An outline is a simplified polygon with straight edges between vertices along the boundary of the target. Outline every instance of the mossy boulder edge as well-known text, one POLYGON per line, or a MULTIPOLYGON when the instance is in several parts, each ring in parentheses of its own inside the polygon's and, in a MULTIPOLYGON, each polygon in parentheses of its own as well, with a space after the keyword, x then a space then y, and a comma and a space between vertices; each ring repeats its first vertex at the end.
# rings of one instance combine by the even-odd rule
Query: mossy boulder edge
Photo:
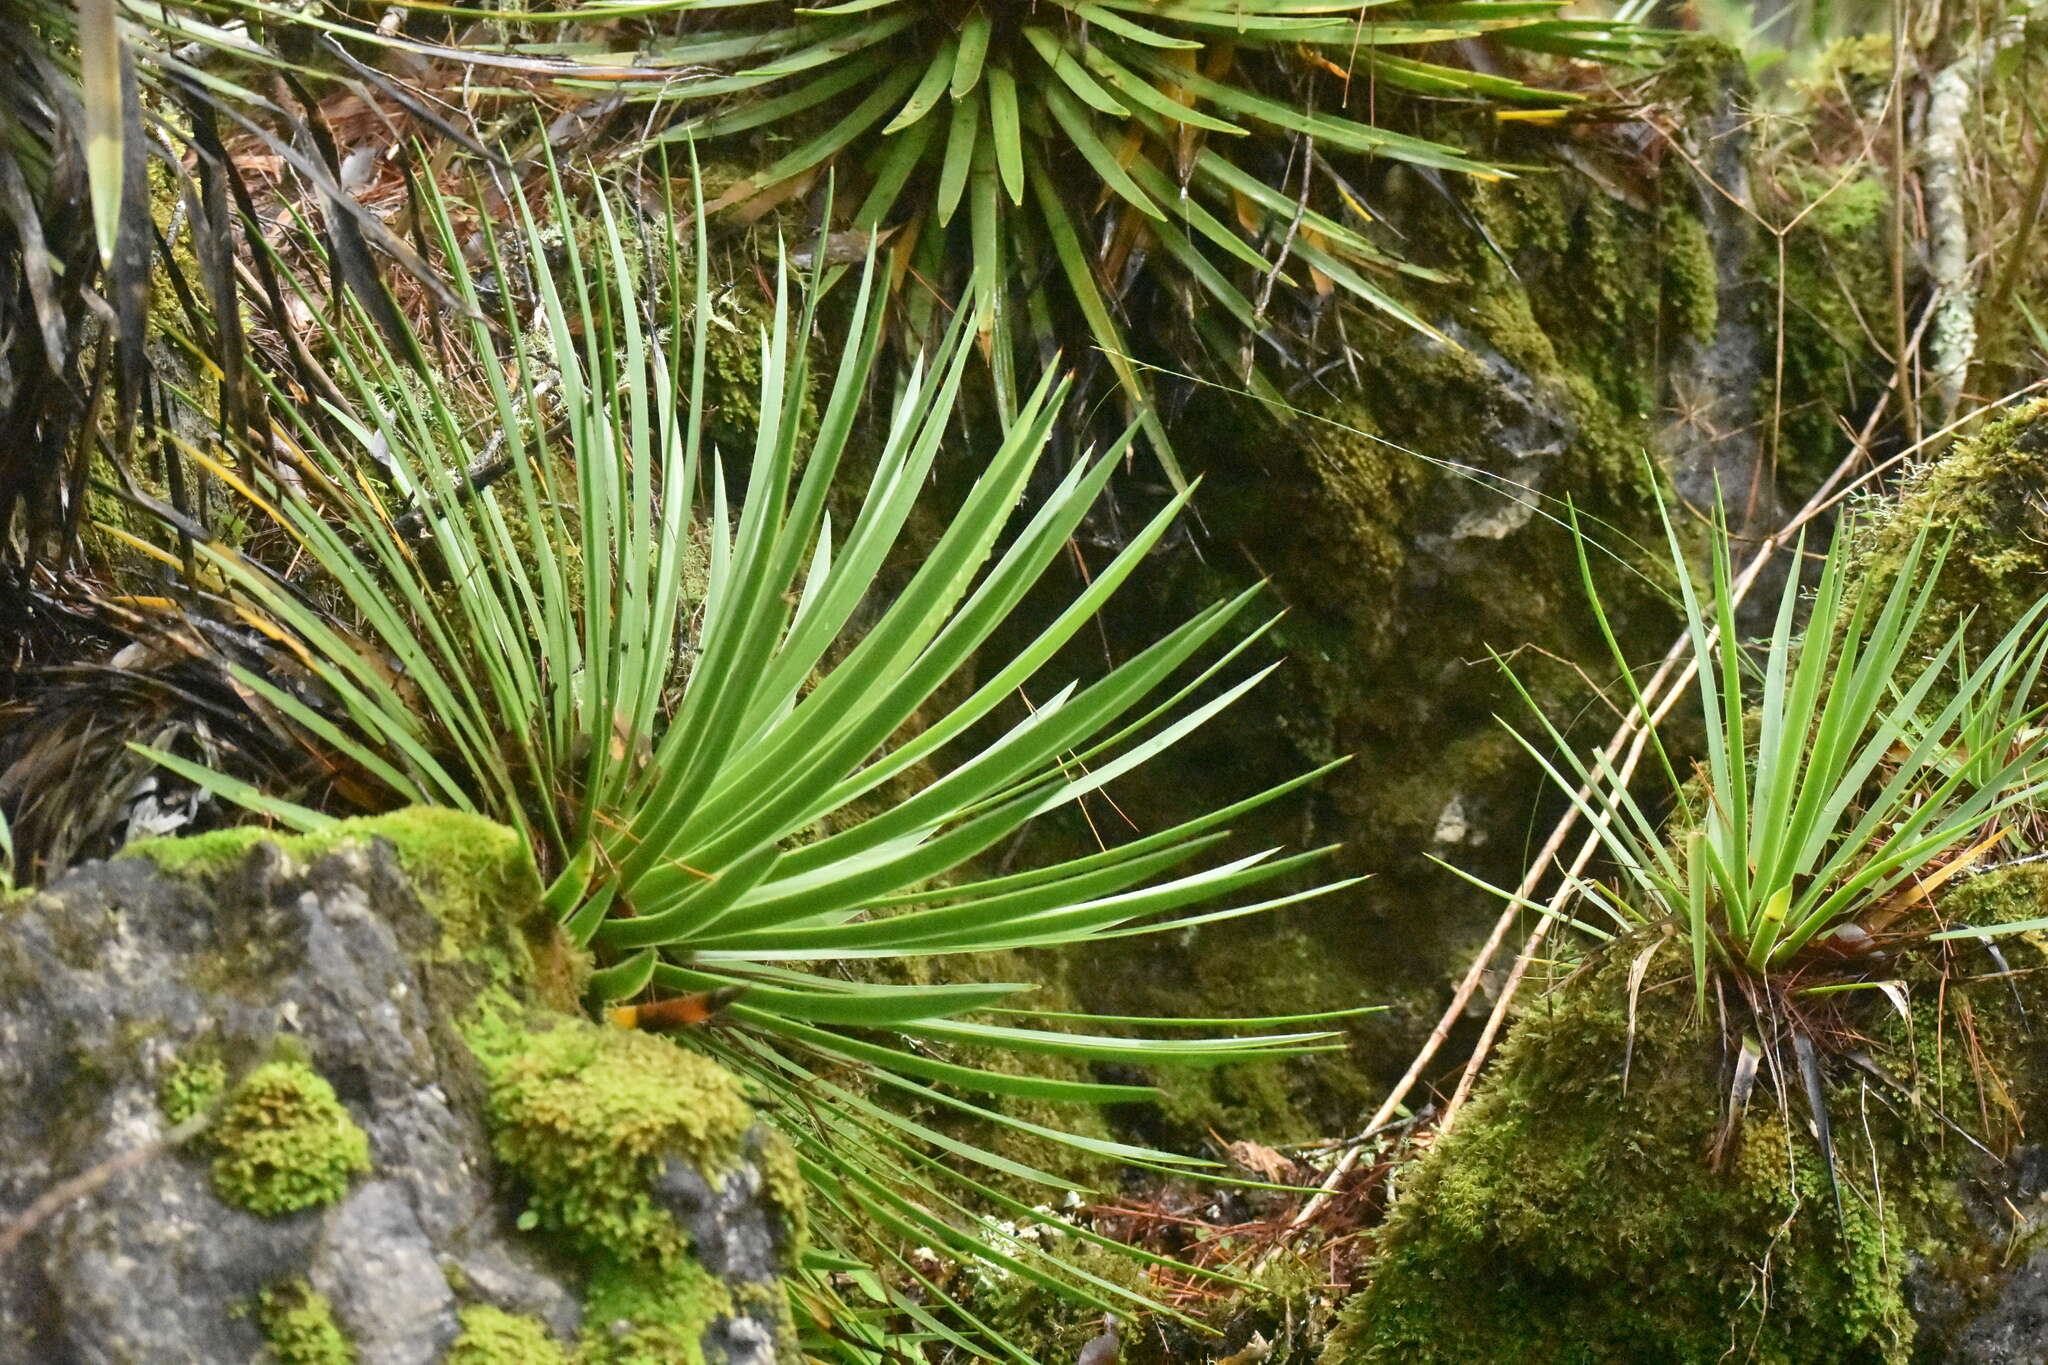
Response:
POLYGON ((558 1359, 579 1364, 769 1365, 792 1357, 781 1283, 801 1236, 801 1197, 783 1140, 759 1120, 734 1077, 666 1040, 596 1026, 574 1009, 584 965, 544 916, 532 867, 514 832, 453 811, 410 810, 289 839, 250 829, 138 845, 114 861, 84 865, 0 914, 0 1082, 13 1099, 0 1117, 0 1226, 57 1183, 197 1125, 196 1137, 130 1166, 38 1227, 17 1250, 0 1285, 0 1362, 278 1359, 394 1365, 558 1359), (563 1217, 571 1209, 632 1210, 632 1226, 563 1217), (660 1248, 614 1244, 621 1231, 660 1248))

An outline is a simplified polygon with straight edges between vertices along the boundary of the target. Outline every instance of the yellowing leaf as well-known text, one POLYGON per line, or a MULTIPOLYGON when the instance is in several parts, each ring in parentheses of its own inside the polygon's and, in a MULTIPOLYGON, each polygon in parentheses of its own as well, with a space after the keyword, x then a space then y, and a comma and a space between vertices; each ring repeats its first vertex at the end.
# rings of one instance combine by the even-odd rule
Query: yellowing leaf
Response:
POLYGON ((112 263, 119 235, 124 186, 125 124, 122 72, 125 58, 115 0, 78 0, 78 35, 85 129, 85 151, 96 239, 103 267, 112 263))

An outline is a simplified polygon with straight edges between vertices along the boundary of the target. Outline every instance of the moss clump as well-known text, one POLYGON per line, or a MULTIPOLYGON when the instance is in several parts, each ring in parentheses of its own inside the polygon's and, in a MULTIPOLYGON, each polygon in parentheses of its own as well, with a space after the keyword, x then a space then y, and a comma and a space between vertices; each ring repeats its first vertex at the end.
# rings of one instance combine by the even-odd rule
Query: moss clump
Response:
POLYGON ((228 1076, 225 1063, 217 1057, 178 1058, 167 1068, 158 1088, 158 1104, 165 1117, 174 1125, 181 1124, 203 1112, 219 1100, 227 1088, 228 1076))
POLYGON ((593 1270, 585 1302, 585 1330, 575 1365, 702 1365, 704 1357, 701 1341, 707 1327, 735 1310, 729 1292, 700 1267, 687 1262, 659 1270, 617 1259, 605 1259, 593 1270))
POLYGON ((512 1314, 488 1305, 472 1305, 460 1311, 461 1333, 443 1359, 443 1365, 570 1365, 569 1355, 550 1337, 544 1324, 531 1317, 512 1314))
POLYGON ((1943 640, 1968 616, 1972 658, 2002 635, 2048 591, 2048 399, 2038 399, 2003 412, 1940 459, 1918 467, 1906 480, 1897 502, 1867 538, 1866 571, 1887 584, 1906 550, 1925 527, 1952 540, 1937 591, 1922 627, 1922 641, 1943 640))
POLYGON ((680 1156, 711 1178, 734 1165, 754 1116, 732 1077, 711 1061, 654 1035, 560 1018, 539 1032, 527 1032, 496 1014, 471 1031, 471 1042, 486 1070, 494 1152, 528 1186, 531 1221, 589 1251, 666 1265, 682 1260, 686 1247, 674 1219, 654 1204, 649 1192, 666 1156, 680 1156))
MULTIPOLYGON (((1620 1073, 1631 1035, 1627 980, 1638 946, 1625 943, 1521 1015, 1478 1098, 1403 1184, 1367 1287, 1348 1304, 1323 1358, 1326 1365, 1402 1365, 1526 1359, 1613 1365, 1649 1360, 1681 1365, 1738 1359, 1786 1365, 1948 1358, 1927 1346, 1944 1324, 1908 1314, 1903 1285, 1916 1262, 1968 1293, 1995 1290, 2014 1261, 1998 1220, 1971 1214, 1961 1193, 1972 1155, 1944 1123, 1971 1125, 1974 1139, 1995 1149, 2048 1119, 2048 1064, 2026 1022, 2048 1008, 2048 940, 2034 933, 2001 939, 2009 976, 1976 949, 1927 944, 1889 964, 1910 1002, 1907 1019, 1868 990, 1805 1006, 1822 1037, 1851 1037, 1912 1103, 1843 1064, 1831 1064, 1826 1103, 1834 1119, 1843 1210, 1840 1225, 1797 1079, 1784 1083, 1791 1114, 1778 1111, 1771 1082, 1760 1082, 1732 1145, 1718 1165, 1711 1159, 1727 1094, 1726 1058, 1716 1023, 1702 1023, 1693 1007, 1689 961, 1676 941, 1658 947, 1639 997, 1628 1086, 1620 1073)), ((1943 897, 1942 921, 1987 926, 2040 917, 2048 907, 2048 868, 2029 864, 1966 881, 1943 897)))
POLYGON ((1662 305, 1671 331, 1701 342, 1712 340, 1719 323, 1719 272, 1709 232, 1695 213, 1668 206, 1661 220, 1661 246, 1662 305))
MULTIPOLYGON (((1610 953, 1594 976, 1524 1014, 1498 1062, 1493 1082, 1413 1175, 1383 1233, 1383 1255, 1325 1351, 1325 1365, 1535 1360, 1611 1365, 1648 1360, 1814 1362, 1899 1360, 1912 1328, 1896 1284, 1905 1269, 1897 1231, 1851 1197, 1840 1232, 1833 1225, 1826 1180, 1809 1143, 1773 1114, 1752 1113, 1733 1158, 1716 1171, 1705 1160, 1719 1117, 1719 1048, 1692 1018, 1689 979, 1643 995, 1628 1090, 1620 1074, 1629 1033, 1625 979, 1632 952, 1610 953)), ((1666 964, 1682 969, 1679 952, 1666 948, 1666 964)))
POLYGON ((266 1289, 258 1293, 254 1316, 279 1365, 355 1365, 357 1354, 335 1321, 328 1300, 303 1280, 292 1280, 266 1289))
POLYGON ((328 1082, 304 1063, 280 1060, 257 1068, 231 1093, 211 1131, 218 1152, 212 1166, 213 1187, 223 1200, 263 1216, 278 1216, 333 1202, 345 1195, 352 1177, 370 1167, 367 1136, 340 1104, 328 1082))
POLYGON ((517 1004, 505 993, 493 993, 475 1013, 465 1033, 485 1072, 494 1153, 528 1189, 523 1225, 555 1238, 588 1269, 584 1336, 575 1365, 698 1365, 704 1331, 735 1312, 730 1292, 689 1254, 686 1231, 651 1196, 664 1161, 677 1157, 713 1181, 751 1152, 763 1164, 768 1198, 780 1208, 792 1247, 802 1228, 802 1185, 787 1147, 771 1134, 758 1149, 748 1145, 757 1121, 736 1080, 712 1061, 653 1034, 595 1026, 579 1019, 543 1015, 544 1026, 530 1031, 517 1004))
POLYGON ((1700 33, 1679 35, 1664 50, 1657 65, 1651 93, 1660 100, 1688 107, 1693 113, 1711 112, 1731 91, 1753 96, 1754 91, 1746 60, 1739 48, 1722 38, 1700 33))

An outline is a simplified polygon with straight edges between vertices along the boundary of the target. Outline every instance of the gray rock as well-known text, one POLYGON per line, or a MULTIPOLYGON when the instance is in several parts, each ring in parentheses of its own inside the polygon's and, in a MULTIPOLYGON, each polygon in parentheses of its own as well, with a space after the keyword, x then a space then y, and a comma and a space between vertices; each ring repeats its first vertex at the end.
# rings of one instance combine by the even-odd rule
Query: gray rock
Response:
MULTIPOLYGON (((447 1021, 464 1004, 448 971, 421 968, 440 928, 411 889, 388 843, 348 842, 301 867, 271 845, 258 845, 238 871, 205 884, 165 875, 141 858, 85 865, 0 919, 0 1229, 57 1183, 161 1140, 170 1123, 159 1107, 160 1088, 183 1056, 216 1055, 236 1075, 284 1050, 318 1070, 368 1138, 371 1166, 338 1201, 279 1217, 261 1217, 221 1201, 203 1143, 164 1153, 125 1170, 37 1227, 0 1268, 0 1365, 211 1365, 271 1358, 251 1308, 263 1288, 303 1279, 324 1296, 363 1365, 432 1365, 458 1337, 460 1307, 479 1302, 541 1318, 561 1340, 573 1340, 581 1321, 577 1268, 548 1262, 513 1224, 524 1199, 496 1173, 482 1111, 483 1079, 447 1021)), ((776 1287, 784 1236, 753 1163, 716 1182, 672 1159, 659 1189, 750 1315, 716 1323, 703 1339, 709 1361, 764 1365, 777 1359, 776 1287)))
POLYGON ((1904 1287, 1918 1327, 1914 1359, 1947 1365, 2039 1365, 2048 1359, 2048 1210, 2048 1149, 2031 1145, 2018 1148, 2002 1163, 1983 1158, 1959 1188, 1962 1207, 1982 1240, 1974 1255, 1948 1256, 1940 1266, 1917 1259, 1904 1287))

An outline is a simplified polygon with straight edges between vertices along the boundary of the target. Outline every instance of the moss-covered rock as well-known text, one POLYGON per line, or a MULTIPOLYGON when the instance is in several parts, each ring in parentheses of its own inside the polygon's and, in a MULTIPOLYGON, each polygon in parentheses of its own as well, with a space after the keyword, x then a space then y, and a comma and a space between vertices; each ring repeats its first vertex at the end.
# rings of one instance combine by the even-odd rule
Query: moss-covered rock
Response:
POLYGON ((1632 952, 1622 950, 1520 1019, 1489 1083, 1448 1136, 1404 1182, 1368 1287, 1353 1300, 1324 1357, 1326 1365, 1527 1359, 1610 1365, 1654 1359, 1676 1365, 1736 1358, 1765 1362, 1890 1361, 1909 1332, 1898 1288, 1904 1261, 1885 1271, 1884 1225, 1855 1199, 1838 1231, 1811 1144, 1776 1112, 1758 1113, 1743 1125, 1736 1153, 1717 1170, 1708 1162, 1724 1098, 1719 1040, 1691 1016, 1691 993, 1678 952, 1668 952, 1653 972, 1665 982, 1645 995, 1636 1024, 1628 1087, 1621 1076, 1630 1033, 1625 985, 1632 952))
MULTIPOLYGON (((1689 963, 1675 941, 1617 944, 1522 1013, 1481 1089, 1454 1129, 1405 1176, 1367 1285, 1349 1304, 1323 1358, 1326 1365, 1531 1359, 1610 1365, 1649 1360, 1685 1365, 1739 1359, 1795 1365, 1929 1360, 1926 1301, 1996 1297, 1985 1268, 2034 1233, 1971 1219, 1959 1191, 1975 1173, 1975 1144, 2000 1151, 2048 1109, 2048 1072, 2028 1038, 2026 1018, 2044 1006, 2042 942, 2029 935, 2002 940, 2011 978, 1987 955, 1929 945, 1886 967, 1905 986, 1905 1016, 1879 991, 1794 998, 1803 1027, 1842 1048, 1824 1064, 1842 1200, 1840 1218, 1785 1037, 1774 1036, 1744 1119, 1723 1132, 1733 1062, 1744 1005, 1732 990, 1705 1019, 1695 1009, 1689 963), (1650 961, 1632 1008, 1629 969, 1647 951, 1650 961)), ((1944 900, 1944 918, 1983 925, 2039 917, 2048 906, 2048 876, 2028 865, 1966 882, 1944 900)))
POLYGON ((669 1040, 598 1026, 565 1009, 581 969, 541 907, 534 871, 516 834, 470 816, 413 810, 281 841, 250 830, 154 844, 72 875, 11 915, 0 938, 0 1083, 17 1102, 0 1109, 0 1208, 13 1208, 93 1163, 136 1150, 184 1119, 211 1116, 197 1140, 126 1175, 118 1199, 86 1203, 21 1251, 21 1275, 0 1280, 0 1361, 68 1358, 88 1344, 122 1359, 307 1361, 418 1359, 462 1349, 456 1360, 548 1362, 538 1343, 583 1339, 577 1360, 769 1365, 790 1353, 781 1282, 800 1237, 801 1182, 731 1076, 669 1040))
POLYGON ((631 1257, 602 1259, 591 1276, 584 1335, 575 1365, 702 1365, 706 1357, 704 1338, 715 1321, 734 1312, 734 1300, 698 1268, 677 1264, 665 1268, 638 1264, 631 1257))
MULTIPOLYGON (((1661 650, 1676 626, 1629 543, 1654 544, 1666 477, 1650 461, 1671 370, 1719 325, 1718 264, 1690 188, 1675 172, 1650 201, 1631 203, 1553 160, 1549 171, 1506 184, 1443 184, 1392 173, 1372 191, 1378 211, 1415 228, 1403 251, 1454 278, 1404 296, 1451 339, 1447 344, 1383 319, 1346 315, 1343 360, 1291 398, 1299 412, 1278 418, 1220 398, 1198 404, 1182 459, 1202 476, 1202 552, 1160 561, 1134 599, 1110 604, 1111 639, 1147 638, 1198 605, 1265 577, 1281 619, 1268 638, 1287 662, 1250 701, 1117 790, 1118 807, 1141 829, 1157 828, 1194 806, 1221 805, 1318 762, 1351 759, 1300 797, 1241 822, 1241 848, 1343 842, 1320 875, 1369 875, 1339 896, 1264 918, 1093 955, 1070 980, 1086 1007, 1108 1013, 1273 1014, 1277 1008, 1393 1007, 1352 1022, 1353 1060, 1151 1078, 1170 1088, 1170 1106, 1147 1137, 1200 1144, 1209 1131, 1275 1143, 1340 1130, 1370 1110, 1424 1033, 1499 907, 1429 859, 1440 856, 1496 881, 1513 882, 1523 834, 1544 800, 1539 771, 1495 720, 1521 708, 1491 653, 1505 654, 1554 721, 1590 732, 1603 718, 1582 706, 1587 689, 1612 673, 1588 614, 1566 513, 1567 499, 1620 560, 1595 555, 1595 569, 1621 635, 1640 654, 1661 650)), ((1532 134, 1483 151, 1537 163, 1569 150, 1532 134)), ((1067 820, 1068 850, 1090 847, 1091 830, 1067 820)))
POLYGON ((2036 399, 1996 414, 1940 457, 1916 466, 1907 476, 1895 502, 1880 509, 1865 541, 1864 568, 1881 581, 1887 581, 1907 548, 1925 531, 1948 550, 1939 585, 1922 628, 1926 640, 1944 639, 1968 615, 1972 648, 1980 650, 1997 639, 2048 593, 2048 399, 2036 399))
POLYGON ((486 1073, 493 1150, 524 1195, 520 1226, 532 1228, 588 1268, 580 1365, 686 1365, 744 1354, 728 1339, 777 1342, 788 1330, 776 1278, 792 1265, 803 1225, 801 1185, 786 1141, 761 1124, 736 1080, 716 1064, 661 1037, 558 1016, 529 1017, 504 996, 484 999, 466 1033, 486 1073))
POLYGON ((439 930, 431 957, 437 964, 464 963, 475 969, 477 987, 513 984, 541 991, 552 1004, 572 1008, 586 965, 578 964, 540 908, 538 875, 516 831, 476 815, 434 807, 414 807, 383 815, 342 820, 316 832, 288 836, 259 826, 239 826, 183 838, 142 840, 123 849, 122 858, 145 858, 167 874, 197 882, 216 880, 241 868, 258 845, 273 845, 285 858, 305 864, 336 848, 382 840, 392 849, 439 930))
POLYGON ((1775 257, 1765 262, 1772 289, 1770 331, 1782 338, 1782 351, 1759 394, 1759 407, 1774 418, 1773 454, 1799 488, 1810 486, 1832 469, 1846 449, 1840 416, 1861 411, 1892 370, 1872 338, 1890 326, 1892 279, 1887 230, 1891 190, 1879 168, 1834 170, 1793 167, 1780 176, 1778 189, 1785 202, 1773 209, 1787 224, 1782 272, 1775 257), (1783 330, 1778 327, 1778 289, 1783 290, 1783 330))
POLYGON ((494 1151, 528 1191, 531 1220, 591 1250, 667 1264, 686 1250, 683 1232, 653 1201, 652 1188, 665 1159, 683 1159, 709 1177, 721 1177, 739 1161, 742 1140, 756 1120, 732 1076, 709 1060, 654 1035, 559 1018, 536 1032, 473 1031, 488 1076, 494 1151))

